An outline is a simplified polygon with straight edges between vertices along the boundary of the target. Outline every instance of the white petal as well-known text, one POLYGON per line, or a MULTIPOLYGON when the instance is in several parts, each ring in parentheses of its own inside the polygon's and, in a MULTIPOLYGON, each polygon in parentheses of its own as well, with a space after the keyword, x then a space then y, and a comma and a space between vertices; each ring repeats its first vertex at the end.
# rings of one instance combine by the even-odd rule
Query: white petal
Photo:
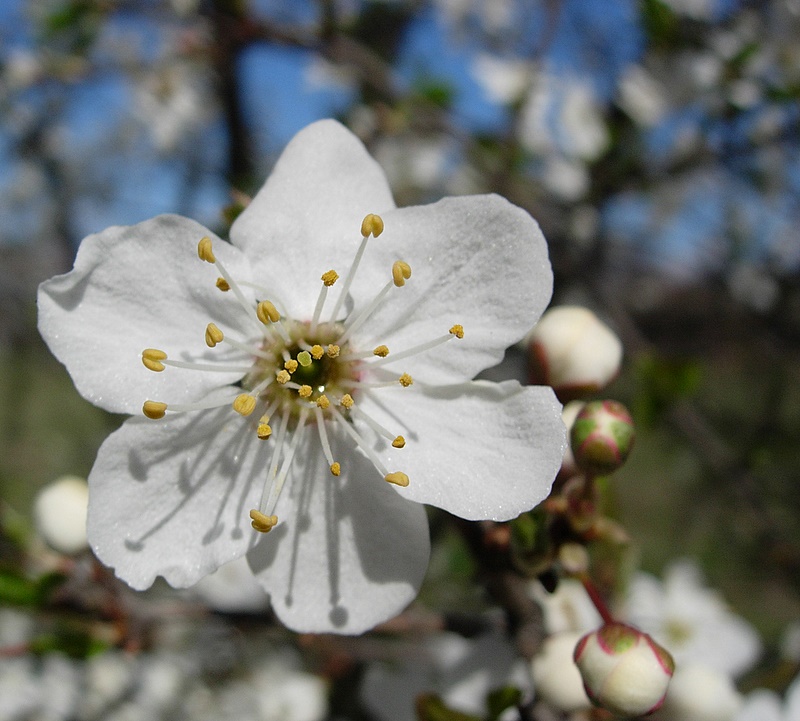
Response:
MULTIPOLYGON (((157 374, 143 367, 140 353, 147 348, 159 348, 173 358, 214 360, 220 357, 204 345, 205 325, 213 321, 224 331, 238 328, 245 314, 231 293, 221 293, 215 286, 217 270, 197 257, 197 243, 204 235, 214 236, 196 222, 177 216, 165 215, 133 226, 113 227, 83 240, 72 271, 42 283, 38 294, 39 331, 56 357, 66 365, 79 392, 90 402, 112 412, 139 413, 146 399, 178 403, 199 398, 208 390, 236 381, 242 374, 224 374, 169 368, 157 374)), ((246 259, 233 247, 216 238, 214 252, 236 278, 247 279, 249 272, 246 259)))
POLYGON ((463 324, 465 337, 397 364, 397 369, 429 383, 453 383, 471 379, 480 371, 501 361, 506 348, 520 339, 536 322, 549 301, 552 290, 552 273, 545 240, 536 222, 526 212, 497 195, 448 198, 432 205, 398 209, 384 215, 385 232, 369 250, 368 263, 384 265, 387 280, 392 262, 400 258, 411 265, 412 276, 403 287, 393 289, 390 298, 357 334, 358 338, 387 344, 391 351, 399 351, 446 334, 453 324, 463 324))
POLYGON ((494 383, 478 381, 456 386, 426 388, 416 384, 408 388, 387 388, 362 397, 360 407, 388 429, 406 437, 406 448, 396 449, 386 442, 376 449, 390 472, 402 471, 410 477, 409 487, 397 489, 404 498, 437 506, 465 519, 508 520, 530 509, 546 497, 559 468, 566 441, 560 406, 551 388, 544 387, 524 387, 513 381, 494 383))
MULTIPOLYGON (((320 274, 334 268, 342 277, 349 267, 361 240, 360 230, 362 221, 368 213, 382 213, 395 207, 386 178, 381 168, 369 155, 360 140, 343 126, 333 120, 324 120, 310 125, 298 133, 284 150, 267 182, 231 228, 231 240, 252 260, 255 281, 267 288, 290 316, 300 320, 310 318, 321 286, 320 274)), ((334 288, 330 297, 337 297, 334 288)))
POLYGON ((90 493, 88 528, 89 542, 102 562, 114 568, 116 575, 138 590, 149 587, 159 574, 175 587, 188 587, 226 562, 243 555, 254 534, 249 524, 248 512, 257 502, 269 450, 249 429, 249 422, 227 407, 207 411, 170 415, 159 421, 133 417, 103 443, 89 477, 90 493))
POLYGON ((426 515, 422 507, 400 498, 378 474, 370 463, 358 454, 342 452, 343 444, 333 442, 334 455, 342 463, 342 476, 332 477, 321 452, 314 428, 308 428, 304 449, 299 450, 289 479, 277 506, 278 526, 263 537, 248 555, 251 568, 271 597, 272 606, 283 623, 296 631, 358 634, 399 613, 416 595, 426 570, 430 549, 426 515))

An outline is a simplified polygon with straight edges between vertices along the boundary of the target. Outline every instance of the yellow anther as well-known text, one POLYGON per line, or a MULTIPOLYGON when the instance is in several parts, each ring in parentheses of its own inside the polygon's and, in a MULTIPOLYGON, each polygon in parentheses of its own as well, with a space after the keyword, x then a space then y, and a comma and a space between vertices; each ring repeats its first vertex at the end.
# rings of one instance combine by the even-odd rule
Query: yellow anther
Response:
POLYGON ((322 274, 321 279, 326 287, 330 287, 337 281, 339 277, 338 273, 334 270, 330 270, 322 274))
POLYGON ((330 405, 330 401, 326 395, 322 394, 317 398, 316 402, 317 406, 323 410, 327 409, 330 405))
POLYGON ((373 351, 374 356, 384 357, 388 356, 389 352, 389 348, 385 345, 378 345, 373 351))
POLYGON ((409 264, 403 261, 398 260, 393 263, 392 270, 392 275, 395 286, 402 287, 411 276, 411 268, 409 264))
POLYGON ((274 323, 280 320, 280 315, 273 303, 267 300, 264 300, 259 302, 256 308, 256 313, 259 320, 264 324, 274 323))
POLYGON ((354 404, 354 400, 348 393, 342 396, 340 401, 340 405, 347 409, 351 409, 354 404))
POLYGON ((217 344, 222 342, 224 338, 223 332, 213 323, 208 323, 205 333, 205 342, 210 348, 214 348, 217 344))
POLYGON ((334 462, 330 467, 330 472, 331 470, 332 475, 339 477, 341 472, 341 467, 339 463, 338 462, 334 462))
POLYGON ((142 361, 145 367, 154 372, 162 372, 166 367, 160 361, 164 360, 168 357, 165 352, 158 349, 149 348, 142 351, 142 361))
POLYGON ((449 333, 455 336, 456 338, 461 339, 464 337, 464 331, 463 326, 459 324, 455 324, 449 329, 449 333))
POLYGON ((267 533, 278 524, 278 518, 274 515, 268 516, 254 509, 250 511, 249 515, 251 519, 251 524, 254 529, 262 533, 267 533))
POLYGON ((302 385, 298 391, 298 395, 302 398, 309 398, 312 393, 312 387, 308 385, 302 385))
POLYGON ((395 473, 390 473, 385 476, 384 480, 390 483, 397 485, 401 487, 407 487, 409 484, 409 480, 408 476, 404 473, 400 472, 393 472, 395 473))
POLYGON ((145 416, 151 419, 156 420, 163 418, 167 409, 167 404, 160 402, 149 400, 143 404, 143 412, 145 416))
POLYGON ((398 380, 400 384, 404 387, 408 387, 412 385, 414 381, 412 377, 407 373, 403 373, 398 380))
POLYGON ((339 356, 340 352, 340 346, 333 344, 329 344, 326 349, 326 353, 329 358, 335 358, 339 356))
POLYGON ((375 214, 368 214, 362 222, 361 231, 362 236, 366 238, 371 234, 375 237, 380 236, 384 229, 384 223, 381 217, 375 214))
POLYGON ((256 399, 254 396, 247 394, 239 394, 234 400, 232 404, 233 409, 242 416, 249 416, 254 411, 256 404, 256 399))
POLYGON ((291 374, 297 370, 298 366, 298 361, 294 359, 288 359, 284 364, 284 368, 291 374))
POLYGON ((324 353, 324 348, 320 345, 316 344, 311 348, 310 353, 314 360, 319 360, 324 353))
POLYGON ((218 277, 216 281, 216 287, 221 291, 226 292, 230 290, 230 286, 228 282, 222 277, 218 277))
POLYGON ((297 356, 297 360, 301 366, 305 368, 310 366, 312 363, 312 355, 307 351, 301 351, 297 356))
POLYGON ((399 449, 403 448, 405 446, 406 442, 402 435, 398 435, 392 442, 392 446, 399 449))
POLYGON ((276 372, 276 379, 279 384, 284 384, 290 380, 290 374, 284 369, 276 372))
POLYGON ((261 421, 257 427, 257 437, 262 440, 266 440, 271 436, 272 432, 271 426, 267 422, 261 421))
POLYGON ((210 238, 206 236, 201 239, 198 244, 198 256, 200 259, 212 264, 216 262, 216 260, 212 248, 212 242, 210 238))

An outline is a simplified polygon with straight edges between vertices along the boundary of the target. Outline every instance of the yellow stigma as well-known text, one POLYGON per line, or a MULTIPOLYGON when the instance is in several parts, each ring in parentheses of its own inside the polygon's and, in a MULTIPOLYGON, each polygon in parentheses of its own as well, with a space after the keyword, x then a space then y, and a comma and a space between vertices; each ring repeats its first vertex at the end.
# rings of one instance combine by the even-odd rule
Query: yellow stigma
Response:
POLYGON ((310 366, 312 363, 312 355, 307 351, 301 351, 297 356, 297 360, 301 366, 305 368, 310 366))
POLYGON ((283 384, 287 383, 290 379, 290 374, 284 369, 276 373, 276 379, 279 384, 283 384))
POLYGON ((302 398, 309 398, 312 393, 312 387, 308 385, 302 385, 298 391, 298 395, 302 398))
POLYGON ((364 238, 368 237, 371 233, 376 238, 381 235, 384 229, 384 223, 381 217, 375 214, 368 214, 362 222, 361 229, 361 233, 364 238))
POLYGON ((392 270, 392 274, 394 285, 401 288, 411 276, 411 268, 409 264, 403 261, 398 260, 393 263, 392 270))
POLYGON ((338 357, 340 352, 340 346, 333 344, 328 344, 326 351, 327 356, 332 359, 338 357))
POLYGON ((311 347, 310 354, 314 360, 318 360, 322 357, 324 353, 324 348, 320 345, 316 344, 311 347))
POLYGON ((412 377, 407 373, 403 373, 398 379, 399 383, 404 387, 408 387, 412 385, 414 381, 412 377))
POLYGON ((385 476, 384 480, 390 483, 397 485, 401 487, 407 487, 409 484, 409 480, 408 476, 404 473, 400 472, 393 472, 395 473, 390 473, 385 476))
POLYGON ((330 467, 330 472, 331 470, 332 475, 339 477, 341 472, 341 467, 339 463, 338 462, 334 462, 330 467))
POLYGON ((322 394, 316 399, 316 404, 319 408, 323 410, 327 409, 330 405, 330 401, 326 395, 322 394))
POLYGON ((198 256, 200 259, 212 264, 217 262, 212 249, 212 242, 210 238, 206 236, 201 239, 198 244, 198 256))
POLYGON ((263 324, 267 325, 270 323, 274 323, 280 320, 280 315, 273 303, 267 300, 264 300, 259 302, 256 308, 256 313, 258 318, 263 324))
POLYGON ((262 533, 267 533, 278 524, 278 518, 274 515, 268 516, 254 509, 250 511, 249 515, 251 519, 251 524, 254 529, 262 533))
POLYGON ((402 435, 398 435, 392 442, 392 446, 399 449, 403 448, 405 446, 406 442, 402 435))
POLYGON ((266 422, 262 421, 258 424, 256 432, 259 439, 264 440, 268 439, 272 433, 272 427, 266 422))
POLYGON ((216 281, 216 287, 221 291, 226 292, 230 290, 230 286, 228 282, 222 277, 218 277, 216 281))
POLYGON ((160 402, 149 400, 143 404, 143 414, 150 419, 157 420, 163 418, 167 409, 167 404, 160 402))
POLYGON ((256 399, 254 396, 247 394, 239 394, 234 400, 232 406, 236 412, 243 416, 249 416, 254 411, 256 404, 256 399))
POLYGON ((164 360, 168 357, 165 352, 158 349, 149 348, 142 351, 142 361, 145 367, 154 372, 162 372, 166 367, 160 361, 164 360))
POLYGON ((334 270, 330 270, 322 274, 321 279, 326 287, 330 287, 337 281, 339 277, 338 273, 334 270))
POLYGON ((224 336, 221 330, 213 323, 209 323, 205 332, 205 342, 210 348, 214 348, 218 343, 223 342, 224 336))
POLYGON ((354 400, 348 393, 342 396, 340 401, 340 405, 347 409, 351 409, 354 404, 354 400))
POLYGON ((449 333, 453 335, 458 339, 463 339, 464 335, 464 331, 463 326, 459 324, 455 324, 449 329, 449 333))
POLYGON ((373 355, 381 357, 386 357, 389 353, 389 348, 385 345, 378 345, 373 351, 373 355))
POLYGON ((298 361, 294 359, 288 359, 284 364, 284 368, 291 374, 297 370, 298 366, 298 361))

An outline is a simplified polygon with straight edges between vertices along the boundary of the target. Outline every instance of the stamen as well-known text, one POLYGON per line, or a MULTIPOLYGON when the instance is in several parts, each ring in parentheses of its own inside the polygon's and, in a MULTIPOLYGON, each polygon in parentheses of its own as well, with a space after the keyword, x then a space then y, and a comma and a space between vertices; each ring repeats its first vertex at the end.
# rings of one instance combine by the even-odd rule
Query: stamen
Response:
POLYGON ((289 415, 288 409, 284 409, 280 421, 277 438, 266 480, 263 487, 258 508, 263 512, 266 508, 266 503, 270 494, 272 483, 277 474, 281 455, 288 425, 289 415))
POLYGON ((309 398, 312 394, 312 387, 308 385, 301 385, 298 391, 298 395, 302 398, 309 398))
POLYGON ((165 360, 162 361, 163 365, 168 366, 193 370, 203 371, 220 372, 247 373, 253 368, 250 366, 238 366, 213 363, 201 363, 190 361, 165 360))
POLYGON ((286 384, 290 379, 290 375, 284 368, 276 373, 276 379, 279 384, 286 384))
POLYGON ((397 436, 383 426, 360 408, 351 403, 347 408, 359 418, 363 419, 377 434, 382 436, 389 440, 395 448, 401 448, 405 445, 405 441, 402 436, 397 436))
POLYGON ((166 403, 149 400, 143 404, 143 414, 150 419, 157 420, 163 418, 168 407, 166 403))
POLYGON ((260 440, 265 440, 269 438, 272 433, 272 429, 268 422, 269 420, 269 416, 265 414, 261 418, 258 425, 256 430, 257 436, 260 440))
POLYGON ((389 355, 389 348, 385 345, 378 345, 372 352, 373 355, 381 357, 385 357, 389 355))
POLYGON ((401 487, 407 487, 409 484, 409 480, 408 476, 404 473, 400 472, 393 472, 385 475, 384 480, 390 483, 397 485, 401 487))
POLYGON ((358 447, 362 450, 382 476, 387 477, 388 471, 383 465, 378 457, 371 447, 351 424, 343 417, 341 413, 333 404, 330 408, 333 418, 354 441, 358 447))
POLYGON ((212 264, 216 264, 216 259, 213 253, 212 242, 210 238, 206 236, 199 241, 197 250, 199 259, 212 264))
POLYGON ((265 325, 269 325, 271 323, 277 323, 280 319, 280 314, 273 303, 267 300, 262 300, 257 304, 256 311, 257 318, 265 325))
POLYGON ((396 284, 394 280, 389 281, 386 285, 349 325, 343 334, 338 339, 339 344, 342 345, 347 341, 352 333, 356 331, 381 304, 388 293, 396 284))
POLYGON ((409 264, 399 260, 394 262, 392 269, 392 274, 394 285, 398 287, 401 287, 405 285, 405 281, 411 277, 411 268, 409 264))
POLYGON ((278 524, 278 519, 276 515, 268 516, 254 509, 252 509, 249 514, 251 520, 251 524, 254 529, 262 533, 267 533, 278 524))
POLYGON ((339 402, 340 405, 349 410, 354 406, 354 402, 353 398, 348 393, 342 396, 339 402))
POLYGON ((335 270, 330 270, 322 274, 321 279, 323 283, 315 308, 309 328, 309 334, 313 336, 316 332, 321 312, 327 296, 328 288, 332 286, 339 277, 335 270))
POLYGON ((323 395, 317 401, 317 405, 314 409, 320 441, 324 455, 329 465, 332 475, 339 476, 341 471, 341 467, 339 463, 334 461, 325 425, 325 421, 323 413, 323 409, 328 407, 329 403, 328 399, 323 395), (319 401, 325 397, 326 404, 322 405, 319 401))
POLYGON ((339 311, 344 301, 347 296, 366 247, 369 236, 377 237, 383 232, 384 226, 382 218, 374 214, 368 214, 364 219, 361 226, 362 240, 352 263, 345 277, 342 288, 329 319, 329 323, 333 324, 336 320, 339 311))
MULTIPOLYGON (((210 238, 206 236, 201 239, 198 244, 198 256, 203 260, 210 263, 215 264, 223 280, 234 293, 238 301, 249 318, 252 311, 251 306, 245 298, 239 287, 232 278, 222 263, 216 259, 212 249, 212 242, 210 238)), ((217 281, 217 287, 219 287, 219 278, 217 281)))
POLYGON ((271 492, 271 499, 268 505, 271 512, 274 510, 286 480, 288 476, 296 449, 301 443, 304 434, 305 426, 309 412, 308 408, 304 406, 301 411, 297 426, 293 433, 287 454, 282 465, 280 473, 271 492))
POLYGON ((426 342, 399 352, 395 353, 390 357, 384 357, 369 364, 370 368, 380 367, 384 365, 411 357, 431 349, 455 338, 463 338, 464 334, 463 327, 459 325, 454 325, 447 334, 426 342))
POLYGON ((326 349, 326 355, 330 358, 338 358, 340 351, 340 346, 335 344, 329 344, 326 349))
POLYGON ((216 286, 220 291, 225 292, 230 291, 231 287, 227 281, 222 277, 218 277, 216 281, 216 286))
POLYGON ((414 381, 412 377, 407 373, 403 373, 398 379, 399 384, 404 387, 408 387, 412 385, 414 381))
POLYGON ((256 399, 254 396, 247 394, 240 394, 234 399, 232 406, 236 412, 245 417, 251 415, 255 409, 256 403, 256 399))
POLYGON ((405 447, 406 441, 402 435, 398 435, 392 442, 392 446, 396 448, 401 449, 405 447))
POLYGON ((413 379, 408 373, 404 373, 399 377, 392 380, 373 382, 368 382, 349 379, 343 379, 338 383, 343 387, 363 389, 371 389, 384 388, 393 386, 399 382, 404 387, 408 387, 414 383, 413 379))
POLYGON ((324 353, 324 349, 321 345, 315 344, 310 348, 310 354, 314 360, 319 360, 324 353))
POLYGON ((267 360, 274 360, 274 355, 262 350, 259 348, 250 346, 247 344, 231 338, 232 337, 226 335, 223 342, 225 342, 233 347, 246 353, 267 360))
POLYGON ((210 348, 214 348, 219 343, 223 341, 224 335, 222 331, 213 323, 208 323, 205 334, 205 342, 210 348))
POLYGON ((151 348, 149 348, 142 351, 142 361, 145 367, 154 372, 162 372, 166 366, 161 362, 167 358, 167 354, 162 350, 151 348))
POLYGON ((330 404, 330 401, 326 395, 322 394, 316 399, 316 404, 320 409, 324 410, 328 408, 330 404))
POLYGON ((297 360, 293 359, 290 359, 284 362, 284 368, 292 375, 297 369, 299 364, 297 360))

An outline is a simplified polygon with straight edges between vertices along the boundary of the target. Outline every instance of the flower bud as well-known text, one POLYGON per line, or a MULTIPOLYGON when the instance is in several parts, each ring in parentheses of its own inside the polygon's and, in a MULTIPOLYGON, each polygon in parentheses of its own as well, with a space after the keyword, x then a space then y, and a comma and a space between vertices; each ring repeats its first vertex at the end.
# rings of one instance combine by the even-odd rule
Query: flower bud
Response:
POLYGON ((586 692, 594 704, 619 715, 628 716, 646 715, 658 709, 663 702, 674 670, 674 663, 670 654, 647 635, 632 627, 619 623, 610 623, 584 636, 575 647, 574 659, 580 671, 586 692))
POLYGON ((622 344, 615 334, 588 309, 577 306, 561 306, 548 310, 531 333, 532 383, 551 385, 562 401, 582 397, 600 390, 616 377, 620 367, 622 356, 622 344))
POLYGON ((619 468, 625 461, 633 445, 635 432, 632 418, 623 404, 612 400, 588 402, 577 416, 572 426, 570 434, 571 447, 577 466, 586 473, 599 474, 607 474, 619 468))
POLYGON ((71 555, 76 554, 87 548, 86 525, 88 502, 88 486, 84 479, 73 476, 64 476, 49 484, 39 491, 34 504, 34 517, 37 531, 47 544, 60 553, 71 555))

